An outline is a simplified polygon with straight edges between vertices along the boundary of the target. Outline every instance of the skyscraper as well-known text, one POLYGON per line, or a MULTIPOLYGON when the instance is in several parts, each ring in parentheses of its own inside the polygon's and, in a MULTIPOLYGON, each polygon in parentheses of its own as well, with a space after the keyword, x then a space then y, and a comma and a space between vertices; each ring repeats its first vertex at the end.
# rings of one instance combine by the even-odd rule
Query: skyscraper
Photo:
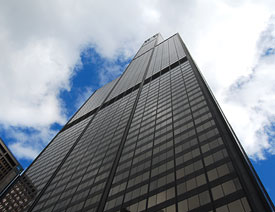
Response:
MULTIPOLYGON (((161 34, 157 34, 145 41, 127 68, 121 76, 99 89, 90 97, 23 174, 35 188, 34 198, 27 203, 24 203, 25 211, 41 212, 46 211, 58 211, 75 212, 79 211, 100 212, 137 211, 164 212, 207 211, 226 212, 273 211, 274 207, 245 153, 185 46, 178 33, 163 41, 161 34)), ((4 196, 10 193, 12 186, 4 196)))

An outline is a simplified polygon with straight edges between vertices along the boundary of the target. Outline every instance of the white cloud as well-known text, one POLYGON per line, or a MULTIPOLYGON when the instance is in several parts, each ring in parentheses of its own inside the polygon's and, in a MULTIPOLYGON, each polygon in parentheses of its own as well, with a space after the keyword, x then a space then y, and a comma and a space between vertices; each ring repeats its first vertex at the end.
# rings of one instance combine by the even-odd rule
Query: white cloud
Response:
MULTIPOLYGON (((7 130, 10 126, 32 128, 42 132, 53 123, 65 124, 67 118, 58 95, 62 89, 70 90, 70 81, 73 75, 74 67, 81 66, 80 59, 81 51, 93 46, 99 54, 110 61, 118 58, 127 59, 134 54, 144 40, 157 32, 161 32, 164 38, 177 32, 181 34, 191 53, 207 80, 249 155, 255 158, 264 158, 266 152, 274 153, 274 146, 267 136, 266 128, 273 120, 274 113, 272 110, 274 98, 274 89, 273 85, 274 75, 274 59, 272 55, 261 59, 261 54, 264 48, 274 45, 274 30, 270 29, 274 19, 270 18, 275 10, 275 6, 272 0, 254 1, 247 1, 211 0, 206 2, 177 0, 172 2, 167 0, 161 1, 107 1, 34 1, 0 1, 0 44, 1 48, 0 57, 0 95, 1 99, 0 110, 0 122, 7 130), (240 78, 247 81, 242 87, 235 89, 233 94, 232 86, 240 82, 240 78), (269 40, 264 38, 263 32, 269 35, 269 40), (238 120, 240 114, 244 115, 242 120, 238 120)), ((18 150, 16 154, 20 155, 24 149, 29 150, 30 145, 38 151, 39 145, 32 145, 35 139, 30 142, 24 140, 24 135, 20 135, 15 146, 18 150)), ((105 71, 101 72, 102 83, 106 81, 107 74, 118 74, 119 67, 112 68, 105 66, 105 71)), ((37 144, 42 140, 37 138, 37 144)), ((41 136, 45 140, 49 138, 41 136)))
POLYGON ((33 147, 29 145, 23 146, 25 145, 21 142, 17 142, 9 146, 12 150, 14 155, 15 154, 16 155, 18 159, 23 159, 21 158, 32 160, 36 158, 39 153, 39 150, 31 148, 33 147))
POLYGON ((275 67, 275 53, 266 55, 267 49, 275 46, 275 36, 274 17, 271 17, 266 30, 261 34, 259 42, 257 65, 251 69, 251 73, 247 77, 242 77, 231 86, 231 88, 226 90, 224 94, 223 104, 225 112, 229 114, 229 118, 241 140, 246 150, 255 158, 257 157, 261 159, 266 158, 265 153, 268 152, 274 154, 275 146, 274 138, 269 138, 268 134, 273 135, 275 130, 270 127, 275 121, 275 114, 274 110, 275 106, 275 74, 273 74, 275 67))
POLYGON ((17 159, 22 159, 33 160, 45 146, 57 133, 57 131, 49 128, 48 126, 42 127, 26 127, 22 128, 20 127, 2 126, 3 130, 4 129, 7 136, 6 137, 10 140, 9 147, 12 152, 16 155, 17 159))

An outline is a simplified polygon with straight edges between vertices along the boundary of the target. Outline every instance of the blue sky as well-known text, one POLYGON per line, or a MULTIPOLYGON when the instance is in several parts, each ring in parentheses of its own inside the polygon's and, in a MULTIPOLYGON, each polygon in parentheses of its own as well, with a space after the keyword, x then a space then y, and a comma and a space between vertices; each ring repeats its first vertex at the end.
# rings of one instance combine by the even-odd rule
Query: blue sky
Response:
POLYGON ((84 1, 78 2, 71 0, 63 1, 34 1, 27 0, 23 2, 17 1, 0 1, 0 50, 0 135, 25 168, 30 163, 92 92, 119 75, 128 63, 144 40, 159 32, 166 38, 177 32, 181 35, 196 62, 206 79, 233 128, 263 181, 273 200, 275 199, 275 184, 272 180, 275 173, 272 168, 275 162, 275 142, 274 137, 275 109, 275 56, 274 52, 275 40, 275 5, 273 1, 263 0, 259 2, 242 0, 234 1, 223 0, 197 1, 174 1, 172 5, 168 0, 161 1, 153 0, 149 2, 144 0, 134 2, 121 0, 112 3, 103 1, 84 1))
POLYGON ((252 160, 252 163, 265 188, 273 202, 274 204, 275 200, 275 187, 274 183, 275 173, 273 170, 274 170, 275 162, 274 158, 270 157, 263 161, 257 161, 257 162, 252 160))

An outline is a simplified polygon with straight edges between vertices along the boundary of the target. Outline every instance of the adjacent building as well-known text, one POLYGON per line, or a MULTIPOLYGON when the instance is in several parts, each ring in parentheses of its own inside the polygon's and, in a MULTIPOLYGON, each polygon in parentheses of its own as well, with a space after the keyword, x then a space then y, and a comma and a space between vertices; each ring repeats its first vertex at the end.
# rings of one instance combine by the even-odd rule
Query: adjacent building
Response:
POLYGON ((0 194, 4 191, 7 186, 23 171, 23 169, 22 167, 10 151, 1 138, 0 139, 0 194))
MULTIPOLYGON (((96 91, 84 104, 35 160, 22 176, 29 180, 33 188, 32 199, 24 203, 23 211, 46 212, 79 212, 117 212, 122 211, 139 212, 143 211, 156 212, 182 212, 193 211, 226 212, 273 211, 274 207, 244 151, 211 92, 178 33, 165 40, 157 34, 146 40, 121 76, 96 91)), ((2 198, 6 198, 15 187, 11 186, 5 193, 2 198)))
POLYGON ((0 211, 3 212, 12 212, 25 211, 25 209, 27 209, 29 203, 34 199, 36 194, 36 190, 30 179, 26 176, 28 175, 22 175, 24 176, 19 176, 14 180, 12 185, 6 190, 5 190, 3 194, 1 194, 0 201, 0 211))

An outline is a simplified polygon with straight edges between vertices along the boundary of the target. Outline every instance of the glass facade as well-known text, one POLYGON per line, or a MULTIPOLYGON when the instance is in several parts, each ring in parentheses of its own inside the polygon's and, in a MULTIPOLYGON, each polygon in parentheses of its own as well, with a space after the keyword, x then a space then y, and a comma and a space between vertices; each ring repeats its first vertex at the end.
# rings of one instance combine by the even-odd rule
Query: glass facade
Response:
MULTIPOLYGON (((34 188, 33 198, 24 204, 18 211, 85 212, 127 212, 178 212, 197 211, 226 212, 273 211, 274 207, 243 150, 196 66, 180 37, 177 33, 164 41, 160 34, 156 34, 144 42, 136 55, 123 74, 118 78, 100 89, 93 94, 26 171, 23 176, 28 178, 34 188)), ((9 205, 4 203, 2 197, 1 204, 5 211, 9 211, 9 205)), ((5 195, 9 195, 16 183, 5 195)))

